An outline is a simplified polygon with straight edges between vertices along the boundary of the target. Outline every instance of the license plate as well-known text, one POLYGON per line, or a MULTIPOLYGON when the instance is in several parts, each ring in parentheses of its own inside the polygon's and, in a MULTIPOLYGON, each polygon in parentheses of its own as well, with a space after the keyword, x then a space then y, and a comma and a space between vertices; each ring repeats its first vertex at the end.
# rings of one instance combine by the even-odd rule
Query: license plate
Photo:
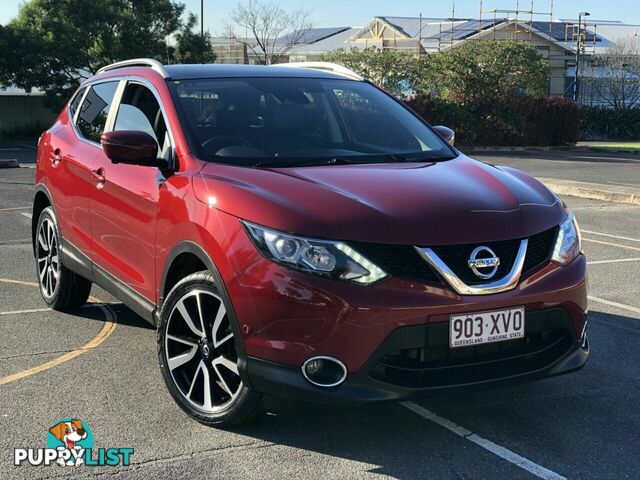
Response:
POLYGON ((450 328, 449 343, 451 348, 457 348, 516 339, 524 337, 525 322, 524 307, 518 307, 509 309, 478 313, 472 313, 460 315, 451 315, 450 320, 450 328))

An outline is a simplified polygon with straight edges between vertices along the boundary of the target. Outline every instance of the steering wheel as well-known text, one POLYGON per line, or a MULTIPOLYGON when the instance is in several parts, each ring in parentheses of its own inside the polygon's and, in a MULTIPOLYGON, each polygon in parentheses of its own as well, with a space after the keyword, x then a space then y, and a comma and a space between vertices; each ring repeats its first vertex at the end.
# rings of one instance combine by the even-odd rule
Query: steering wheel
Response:
POLYGON ((212 155, 219 151, 221 148, 229 146, 243 146, 252 147, 251 143, 245 139, 241 137, 236 136, 227 134, 223 134, 214 137, 203 142, 202 146, 207 153, 212 155))

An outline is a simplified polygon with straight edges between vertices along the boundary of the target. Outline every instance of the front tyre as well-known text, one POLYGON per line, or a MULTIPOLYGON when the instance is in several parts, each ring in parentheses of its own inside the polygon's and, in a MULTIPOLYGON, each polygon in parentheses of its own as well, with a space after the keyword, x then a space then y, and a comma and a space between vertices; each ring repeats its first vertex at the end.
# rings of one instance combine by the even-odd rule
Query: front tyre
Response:
POLYGON ((242 339, 236 338, 226 306, 209 272, 205 271, 187 276, 176 285, 168 295, 161 311, 158 333, 158 352, 161 371, 169 391, 179 406, 194 419, 206 425, 221 427, 229 427, 250 421, 261 410, 262 396, 243 383, 238 371, 238 356, 236 346, 242 339))
POLYGON ((86 303, 91 289, 91 282, 65 267, 60 252, 60 236, 54 211, 50 206, 42 211, 38 220, 34 242, 34 248, 39 287, 42 296, 47 305, 53 309, 62 311, 79 307, 86 303))

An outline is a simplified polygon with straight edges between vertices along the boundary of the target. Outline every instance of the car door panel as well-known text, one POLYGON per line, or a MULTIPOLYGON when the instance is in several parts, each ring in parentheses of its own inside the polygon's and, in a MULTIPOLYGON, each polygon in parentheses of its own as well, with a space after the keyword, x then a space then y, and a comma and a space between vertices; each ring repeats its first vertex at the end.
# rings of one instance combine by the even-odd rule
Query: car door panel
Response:
MULTIPOLYGON (((92 166, 94 187, 91 205, 91 225, 93 236, 92 260, 96 267, 107 272, 150 301, 155 301, 155 234, 158 201, 164 178, 157 168, 124 164, 113 164, 102 151, 95 159, 92 166), (104 177, 102 183, 98 176, 104 177)), ((134 128, 155 134, 156 116, 149 114, 148 110, 159 109, 157 100, 150 90, 140 91, 141 85, 135 82, 127 84, 122 93, 118 109, 113 119, 112 130, 128 130, 134 128), (140 109, 147 111, 145 116, 141 116, 140 109), (150 122, 146 117, 152 117, 150 122)))

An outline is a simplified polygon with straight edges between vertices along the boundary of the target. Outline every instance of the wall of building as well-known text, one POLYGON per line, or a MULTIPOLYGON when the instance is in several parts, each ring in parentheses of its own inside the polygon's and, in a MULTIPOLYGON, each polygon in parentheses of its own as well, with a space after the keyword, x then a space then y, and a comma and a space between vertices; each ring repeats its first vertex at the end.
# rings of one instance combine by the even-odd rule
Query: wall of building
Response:
POLYGON ((9 132, 18 129, 26 129, 39 125, 45 128, 52 124, 56 116, 50 109, 43 104, 44 95, 0 95, 0 132, 9 132))

